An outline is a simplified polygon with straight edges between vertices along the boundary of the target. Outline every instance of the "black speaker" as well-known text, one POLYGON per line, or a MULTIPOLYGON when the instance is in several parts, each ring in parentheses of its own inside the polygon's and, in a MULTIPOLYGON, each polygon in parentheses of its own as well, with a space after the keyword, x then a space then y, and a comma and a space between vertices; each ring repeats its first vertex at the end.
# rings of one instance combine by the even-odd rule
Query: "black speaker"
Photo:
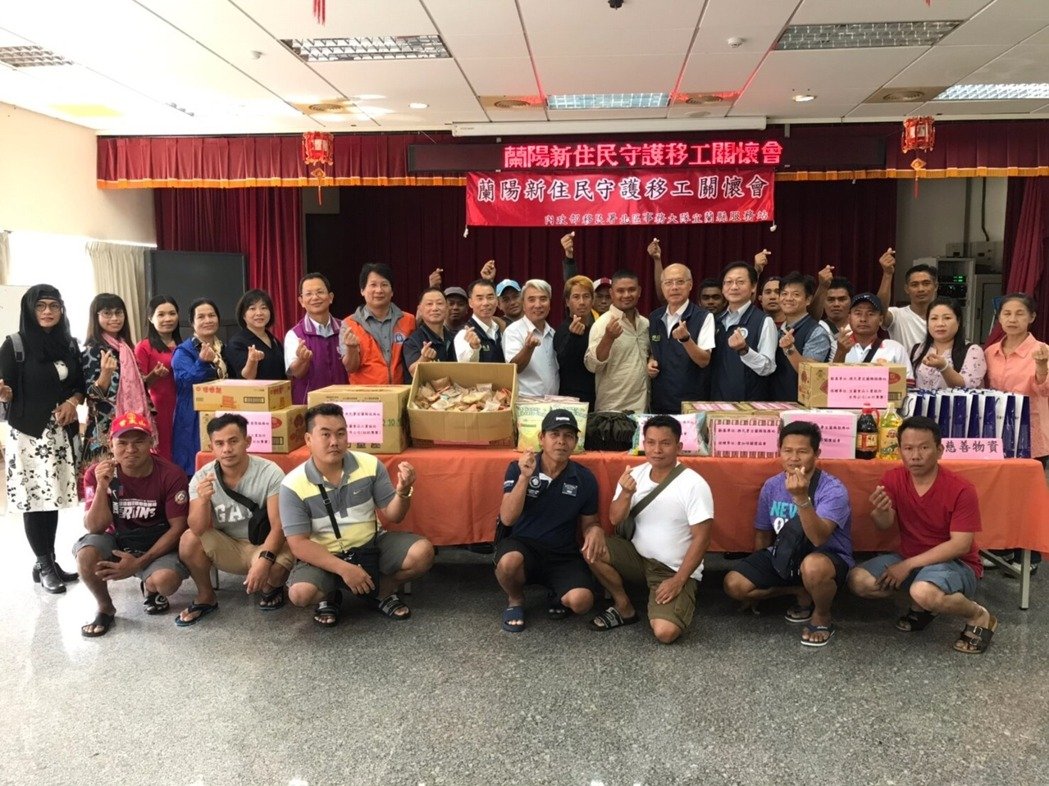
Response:
POLYGON ((183 337, 191 335, 189 312, 189 303, 203 296, 214 301, 219 311, 221 326, 218 334, 224 342, 240 328, 236 321, 236 304, 247 289, 247 267, 245 255, 233 253, 162 251, 152 250, 147 252, 145 265, 148 299, 160 294, 172 296, 178 304, 183 337))

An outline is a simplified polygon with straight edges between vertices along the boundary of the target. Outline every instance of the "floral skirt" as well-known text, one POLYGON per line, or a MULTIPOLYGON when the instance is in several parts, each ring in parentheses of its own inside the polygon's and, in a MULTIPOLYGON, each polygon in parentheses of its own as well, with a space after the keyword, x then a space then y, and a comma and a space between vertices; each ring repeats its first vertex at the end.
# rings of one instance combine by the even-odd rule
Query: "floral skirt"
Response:
POLYGON ((22 512, 52 511, 76 506, 78 502, 77 485, 77 465, 75 449, 65 429, 59 426, 52 415, 39 439, 11 429, 7 457, 7 492, 9 505, 22 512))

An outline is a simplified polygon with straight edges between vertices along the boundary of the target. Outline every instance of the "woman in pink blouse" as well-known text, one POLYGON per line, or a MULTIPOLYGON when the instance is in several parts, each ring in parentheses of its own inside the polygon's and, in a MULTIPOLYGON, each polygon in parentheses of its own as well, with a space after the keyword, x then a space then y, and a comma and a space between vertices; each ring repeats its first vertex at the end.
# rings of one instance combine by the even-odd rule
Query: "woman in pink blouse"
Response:
POLYGON ((926 317, 927 330, 925 340, 910 349, 912 365, 915 371, 917 389, 934 390, 947 388, 981 388, 987 367, 983 350, 979 345, 965 342, 963 336, 963 316, 958 302, 952 298, 943 297, 935 299, 930 305, 926 317))
POLYGON ((157 295, 149 301, 148 308, 149 316, 148 337, 140 341, 135 348, 136 359, 155 410, 158 439, 156 452, 167 460, 172 460, 172 433, 176 396, 175 385, 171 372, 171 362, 174 348, 180 341, 178 304, 171 296, 157 295))

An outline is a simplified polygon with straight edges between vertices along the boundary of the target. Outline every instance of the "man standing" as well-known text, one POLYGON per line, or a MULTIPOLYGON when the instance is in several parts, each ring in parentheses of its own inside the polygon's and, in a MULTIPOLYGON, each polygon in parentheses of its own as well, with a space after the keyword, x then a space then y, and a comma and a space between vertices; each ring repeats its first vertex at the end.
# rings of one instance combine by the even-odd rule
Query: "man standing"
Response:
POLYGON ((676 263, 668 266, 663 272, 660 283, 666 305, 653 312, 649 318, 651 356, 646 367, 651 380, 651 413, 680 414, 682 401, 709 400, 711 385, 707 370, 715 344, 715 321, 713 315, 689 301, 692 285, 692 274, 685 265, 676 263))
POLYGON ((594 299, 593 310, 599 317, 608 311, 612 303, 611 292, 612 282, 610 278, 603 277, 594 280, 594 299))
POLYGON ((783 323, 784 319, 779 302, 782 278, 777 276, 772 276, 766 280, 761 290, 758 300, 762 309, 768 316, 772 318, 775 325, 778 329, 783 323))
POLYGON ((649 381, 646 371, 649 351, 649 321, 638 313, 636 308, 641 292, 637 274, 627 270, 620 270, 612 276, 612 307, 595 322, 590 334, 588 348, 584 357, 586 368, 595 374, 596 397, 595 411, 622 411, 645 412, 648 405, 649 381))
POLYGON ((770 380, 772 398, 776 401, 796 401, 798 396, 798 375, 801 361, 806 359, 825 363, 830 359, 831 335, 807 312, 815 291, 815 284, 811 277, 794 272, 781 279, 778 301, 783 318, 776 358, 776 365, 770 380))
POLYGON ((305 404, 309 391, 337 384, 346 384, 347 373, 342 356, 344 351, 339 339, 342 323, 330 314, 330 308, 334 298, 328 279, 320 273, 307 273, 299 281, 299 302, 306 313, 301 321, 286 333, 284 344, 285 367, 292 384, 292 396, 294 404, 305 404))
POLYGON ((593 630, 604 631, 637 622, 639 618, 625 589, 624 582, 649 587, 648 615, 652 632, 661 643, 669 644, 676 640, 692 621, 697 588, 702 575, 703 561, 709 543, 714 512, 710 488, 698 474, 678 463, 681 433, 680 422, 668 415, 657 415, 646 421, 643 435, 646 463, 624 471, 611 504, 610 519, 617 528, 629 517, 634 521, 634 532, 627 538, 617 535, 606 538, 600 529, 585 555, 594 574, 612 597, 613 605, 592 620, 593 630))
POLYGON ((463 329, 455 335, 453 345, 458 362, 505 362, 502 346, 502 334, 494 316, 497 305, 497 298, 494 285, 482 277, 469 285, 469 301, 472 312, 463 329))
POLYGON ((444 294, 447 301, 447 310, 446 325, 453 335, 460 330, 468 319, 468 296, 466 290, 457 286, 451 286, 444 289, 444 294))
POLYGON ((910 610, 895 623, 898 630, 906 632, 922 631, 939 613, 964 618, 965 626, 953 648, 968 655, 985 652, 999 623, 996 617, 972 599, 983 570, 973 537, 982 529, 977 494, 972 483, 939 464, 943 449, 938 423, 926 417, 905 418, 897 431, 904 466, 888 470, 871 496, 873 522, 882 531, 898 526, 900 537, 899 553, 882 554, 852 569, 848 583, 853 592, 863 598, 889 598, 897 589, 909 592, 910 610))
POLYGON ((405 380, 402 353, 404 341, 417 329, 414 315, 405 313, 393 303, 392 269, 382 262, 363 265, 359 278, 363 303, 354 314, 345 319, 342 334, 344 349, 344 363, 351 384, 403 384, 405 380))
MULTIPOLYGON (((912 265, 905 275, 905 287, 910 305, 903 307, 890 306, 884 316, 884 326, 892 339, 901 344, 909 354, 915 344, 920 344, 926 336, 926 318, 929 305, 937 295, 938 281, 936 268, 925 264, 912 265)), ((893 303, 893 281, 896 262, 894 249, 890 248, 878 259, 883 271, 878 296, 883 303, 893 303)))
POLYGON ((878 334, 881 327, 884 310, 880 298, 870 293, 862 293, 852 298, 849 321, 851 333, 839 336, 834 362, 859 363, 876 363, 900 365, 905 366, 907 382, 913 382, 914 374, 910 359, 902 345, 891 339, 881 339, 878 334))
POLYGON ((517 367, 519 395, 538 396, 556 395, 559 388, 559 376, 554 344, 554 329, 546 322, 550 311, 551 289, 547 282, 539 279, 531 279, 525 282, 521 299, 523 303, 523 317, 507 326, 503 336, 503 352, 506 359, 517 367))
POLYGON ((308 409, 306 415, 306 442, 311 458, 290 472, 284 480, 279 495, 280 520, 292 554, 299 560, 288 579, 288 597, 298 607, 318 604, 313 620, 323 627, 333 627, 339 620, 343 588, 372 600, 377 610, 390 619, 403 620, 409 618, 411 611, 395 592, 398 586, 426 573, 433 563, 434 551, 430 541, 409 532, 387 532, 376 520, 377 507, 389 523, 401 522, 409 510, 416 473, 408 461, 399 463, 396 488, 392 483, 386 467, 373 455, 348 450, 347 428, 342 408, 329 402, 308 409))
POLYGON ((507 325, 521 318, 523 313, 522 294, 522 287, 513 279, 504 279, 497 284, 495 289, 499 304, 500 311, 507 325))
POLYGON ((720 328, 716 334, 716 344, 711 367, 712 381, 711 399, 717 401, 768 401, 770 396, 769 378, 775 369, 775 356, 778 340, 777 330, 772 319, 753 304, 753 294, 758 279, 756 269, 741 261, 731 263, 723 270, 722 281, 727 307, 719 316, 720 328))
POLYGON ((786 612, 785 619, 792 623, 804 623, 801 639, 803 645, 817 647, 825 646, 836 631, 831 614, 831 604, 837 592, 845 586, 849 570, 854 564, 851 535, 851 507, 847 490, 839 479, 823 471, 815 478, 821 439, 819 427, 810 422, 796 421, 782 427, 779 436, 780 458, 784 471, 765 482, 760 493, 755 521, 755 552, 735 565, 725 578, 725 591, 732 598, 753 603, 763 599, 783 595, 794 595, 797 603, 786 612), (800 548, 798 572, 787 570, 791 553, 777 553, 777 549, 800 548), (788 536, 779 537, 787 525, 800 529, 803 538, 793 542, 788 536))
POLYGON ((557 328, 554 335, 554 348, 559 370, 559 395, 570 396, 588 402, 592 412, 595 399, 595 375, 585 367, 584 358, 588 346, 590 331, 594 322, 593 301, 593 285, 589 278, 582 276, 573 276, 566 281, 564 291, 567 318, 557 328))
POLYGON ((106 583, 135 576, 140 580, 146 597, 144 604, 146 614, 161 614, 170 608, 168 598, 190 574, 176 554, 180 537, 186 528, 188 497, 186 476, 176 464, 151 454, 152 431, 148 417, 133 411, 114 419, 110 433, 111 459, 104 459, 88 469, 85 475, 85 527, 88 532, 73 545, 81 578, 97 601, 98 611, 93 621, 80 629, 84 637, 98 637, 107 633, 114 621, 115 608, 106 583))
POLYGON ((578 615, 588 612, 594 603, 594 580, 580 551, 577 538, 583 541, 583 554, 594 554, 603 539, 598 521, 598 485, 591 471, 570 460, 578 439, 578 427, 574 416, 566 410, 554 409, 547 413, 541 425, 540 438, 541 454, 525 452, 518 461, 510 462, 504 480, 504 493, 498 517, 510 533, 498 542, 495 556, 497 580, 509 599, 501 622, 503 631, 515 633, 524 629, 524 589, 527 584, 542 584, 549 590, 547 617, 562 620, 570 610, 578 615))
POLYGON ((706 278, 701 281, 699 291, 699 305, 705 309, 710 313, 717 316, 724 310, 727 304, 724 298, 721 282, 714 278, 706 278))
POLYGON ((187 531, 181 536, 179 554, 198 588, 193 603, 176 618, 176 624, 185 628, 219 608, 210 575, 212 568, 245 577, 244 585, 248 594, 260 593, 259 608, 266 611, 282 608, 285 602, 285 582, 295 562, 281 528, 278 500, 284 473, 274 462, 247 453, 251 443, 247 421, 241 414, 228 413, 209 420, 207 427, 215 459, 196 472, 189 484, 190 502, 187 531), (253 531, 252 523, 259 521, 261 509, 266 511, 266 525, 253 531))

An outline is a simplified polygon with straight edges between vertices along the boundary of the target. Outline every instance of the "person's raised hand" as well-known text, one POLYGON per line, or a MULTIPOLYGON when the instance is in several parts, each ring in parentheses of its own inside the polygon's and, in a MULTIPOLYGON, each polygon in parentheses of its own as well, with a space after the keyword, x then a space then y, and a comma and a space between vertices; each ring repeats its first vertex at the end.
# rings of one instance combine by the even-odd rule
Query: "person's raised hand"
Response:
POLYGON ((754 266, 760 276, 761 273, 768 263, 772 252, 767 249, 766 248, 754 255, 754 266))
POLYGON ((874 510, 885 512, 889 512, 893 510, 893 506, 891 498, 883 486, 878 485, 870 497, 870 501, 874 510))
POLYGON ((830 265, 826 265, 817 273, 818 283, 824 287, 828 287, 834 275, 834 266, 830 265))
POLYGON ((672 330, 670 336, 684 343, 690 336, 687 325, 683 322, 679 321, 672 330))
POLYGON ((779 340, 779 347, 784 350, 794 347, 795 343, 794 336, 794 332, 793 328, 788 328, 781 336, 779 340))
POLYGON ((568 327, 568 331, 576 335, 583 335, 586 329, 586 323, 579 315, 573 315, 572 320, 568 327))
POLYGON ((940 355, 934 350, 930 350, 922 360, 922 364, 931 368, 942 371, 946 369, 948 365, 948 361, 946 357, 940 355))
MULTIPOLYGON (((295 356, 297 361, 303 361, 308 363, 312 360, 313 353, 308 347, 305 342, 300 342, 296 348, 295 356)), ((353 331, 346 331, 351 333, 353 331)))
POLYGON ((480 278, 489 281, 494 281, 496 276, 496 263, 494 259, 490 259, 485 263, 480 272, 480 278))
POLYGON ((1031 356, 1035 363, 1043 367, 1049 365, 1049 346, 1045 343, 1039 342, 1033 351, 1031 356))
POLYGON ((626 466, 618 481, 618 485, 622 488, 624 492, 631 495, 637 491, 637 485, 635 480, 631 473, 631 466, 626 466))
POLYGON ((154 378, 161 378, 169 375, 170 371, 164 363, 158 361, 151 372, 154 378))
POLYGON ((891 274, 894 272, 896 263, 894 250, 890 246, 881 256, 879 259, 879 263, 883 271, 883 272, 891 274))
POLYGON ((615 339, 622 335, 623 331, 622 325, 618 317, 613 317, 609 319, 606 328, 606 334, 615 339))
POLYGON ((202 342, 199 353, 200 360, 205 363, 214 363, 217 358, 214 348, 208 343, 202 342))
POLYGON ((429 275, 428 281, 430 288, 440 288, 442 283, 443 268, 435 268, 429 275))
POLYGON ((661 260, 661 250, 659 238, 653 238, 648 245, 646 249, 647 254, 654 260, 661 260))
POLYGON ((247 364, 256 364, 264 358, 264 352, 253 346, 249 346, 247 354, 247 364))
POLYGON ((728 341, 728 346, 735 351, 740 352, 746 348, 747 344, 743 334, 738 326, 729 334, 728 341))
POLYGON ((420 361, 426 362, 435 360, 437 355, 436 350, 432 348, 431 342, 427 341, 423 343, 420 355, 420 361))
POLYGON ((560 240, 566 258, 570 259, 574 258, 574 230, 562 236, 560 240))
POLYGON ((536 469, 536 456, 534 452, 530 451, 525 451, 520 457, 518 463, 520 471, 521 477, 529 479, 536 469))
POLYGON ((116 462, 111 459, 105 459, 98 462, 94 468, 94 473, 97 485, 108 487, 115 476, 116 472, 116 462))
POLYGON ((475 350, 479 350, 481 345, 481 340, 474 328, 468 325, 465 329, 464 337, 470 347, 475 350))

